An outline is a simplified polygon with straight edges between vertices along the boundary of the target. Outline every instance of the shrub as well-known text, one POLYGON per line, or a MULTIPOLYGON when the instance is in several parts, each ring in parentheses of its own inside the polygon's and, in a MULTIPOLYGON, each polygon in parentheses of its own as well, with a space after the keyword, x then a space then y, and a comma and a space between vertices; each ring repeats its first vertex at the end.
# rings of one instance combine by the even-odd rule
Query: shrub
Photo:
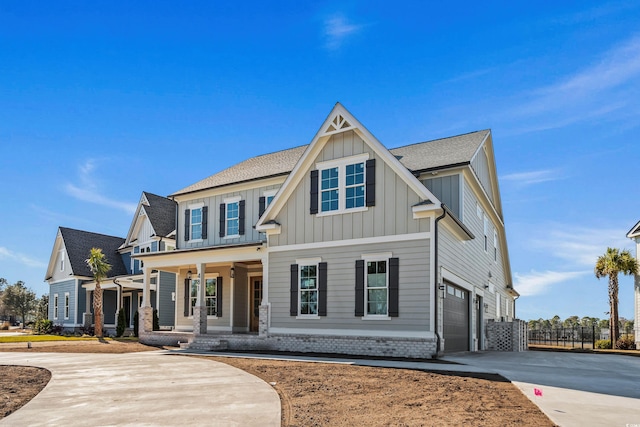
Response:
POLYGON ((35 322, 34 328, 34 332, 36 335, 45 334, 50 334, 54 326, 52 321, 47 319, 40 319, 35 322))
POLYGON ((156 331, 160 330, 159 321, 158 311, 159 310, 155 309, 153 311, 153 330, 156 331))
POLYGON ((611 349, 611 341, 609 340, 597 340, 595 343, 595 348, 598 349, 611 349))
POLYGON ((95 334, 95 329, 93 326, 89 325, 90 326, 84 326, 80 327, 80 331, 81 331, 83 335, 87 335, 92 336, 95 334))
POLYGON ((126 318, 125 313, 123 308, 120 308, 118 312, 118 317, 117 321, 116 334, 117 337, 121 337, 124 333, 126 328, 126 318))
POLYGON ((139 315, 137 309, 134 314, 134 325, 133 330, 135 338, 136 337, 138 337, 138 325, 139 315))
POLYGON ((616 347, 619 349, 626 350, 631 350, 635 349, 635 341, 632 335, 626 335, 621 337, 620 337, 616 343, 616 347))
POLYGON ((61 325, 55 324, 53 325, 52 325, 50 330, 49 333, 55 335, 61 335, 63 331, 63 326, 61 325))

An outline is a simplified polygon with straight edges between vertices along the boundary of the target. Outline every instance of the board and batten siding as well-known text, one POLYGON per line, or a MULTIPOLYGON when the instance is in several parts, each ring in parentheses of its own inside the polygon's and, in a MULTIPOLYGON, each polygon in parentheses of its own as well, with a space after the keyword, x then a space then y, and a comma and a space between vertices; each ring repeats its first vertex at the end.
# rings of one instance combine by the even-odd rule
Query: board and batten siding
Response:
POLYGON ((172 299, 172 295, 176 290, 176 274, 160 271, 158 273, 158 315, 160 327, 167 327, 174 326, 175 322, 175 303, 172 299))
POLYGON ((231 192, 203 198, 194 198, 187 201, 180 201, 178 211, 178 244, 181 249, 209 247, 214 246, 252 242, 256 242, 264 239, 263 235, 255 230, 254 226, 257 222, 259 218, 259 198, 262 197, 265 191, 276 190, 281 186, 278 185, 271 185, 252 188, 247 190, 231 192), (245 200, 245 234, 236 238, 220 237, 219 234, 220 229, 219 206, 226 199, 235 197, 240 196, 241 200, 245 200), (208 207, 208 216, 207 220, 208 226, 207 235, 207 239, 195 240, 190 238, 186 243, 184 239, 185 221, 185 210, 189 208, 189 205, 192 205, 202 203, 208 207))
POLYGON ((152 237, 151 237, 154 233, 153 228, 149 220, 146 216, 143 216, 143 220, 137 235, 137 242, 144 244, 150 241, 152 237))
POLYGON ((445 176, 423 179, 421 181, 438 199, 451 209, 451 210, 459 219, 463 218, 461 209, 462 199, 462 195, 460 189, 460 182, 461 176, 458 174, 445 176))
POLYGON ((371 159, 376 159, 376 172, 375 205, 363 211, 330 215, 310 214, 311 183, 308 170, 297 186, 281 211, 277 214, 276 221, 282 225, 280 234, 269 237, 269 247, 297 244, 396 235, 429 231, 429 219, 413 220, 411 207, 422 201, 414 191, 352 130, 332 136, 315 160, 311 169, 315 169, 315 162, 323 162, 359 154, 368 153, 371 159))
MULTIPOLYGON (((501 249, 498 245, 498 260, 494 262, 493 241, 493 230, 497 228, 491 221, 488 233, 488 251, 484 251, 484 219, 478 217, 476 210, 477 199, 470 185, 464 185, 464 224, 475 235, 475 239, 463 242, 454 236, 446 227, 441 225, 438 227, 439 239, 438 244, 439 248, 438 261, 440 266, 454 273, 466 281, 484 291, 483 303, 489 304, 488 312, 483 314, 484 319, 495 318, 496 308, 496 301, 495 292, 499 292, 503 299, 507 297, 505 278, 501 249), (493 286, 494 292, 489 288, 484 288, 490 282, 493 286), (491 272, 491 279, 489 279, 489 272, 491 272)), ((497 232, 504 232, 499 228, 497 232)))
MULTIPOLYGON (((64 281, 51 284, 50 287, 50 298, 48 314, 48 318, 52 321, 54 325, 68 325, 70 326, 76 323, 77 314, 75 309, 76 305, 77 291, 78 287, 76 279, 69 279, 64 281), (65 293, 69 293, 70 300, 69 305, 70 309, 69 314, 69 318, 65 319, 64 313, 65 303, 65 293), (58 294, 58 316, 56 320, 54 317, 54 295, 58 294)), ((84 310, 84 305, 78 309, 80 310, 84 310)))
POLYGON ((491 184, 491 180, 489 166, 489 162, 488 157, 486 151, 486 145, 483 145, 482 149, 480 149, 475 157, 471 160, 471 166, 492 203, 495 205, 495 200, 493 192, 493 188, 491 184))
POLYGON ((365 244, 330 248, 271 252, 269 262, 269 299, 271 303, 271 328, 282 328, 299 329, 303 334, 305 330, 315 329, 331 330, 338 334, 343 330, 368 330, 374 335, 376 331, 398 331, 422 333, 430 330, 430 304, 432 296, 430 264, 430 239, 425 238, 418 240, 401 241, 369 245, 365 244), (355 261, 362 259, 363 254, 392 252, 392 257, 399 257, 399 316, 384 320, 365 320, 360 316, 355 316, 355 261), (321 257, 321 262, 327 262, 327 316, 311 319, 304 319, 290 316, 290 265, 296 263, 296 259, 321 257))
POLYGON ((61 251, 57 251, 56 257, 55 266, 54 266, 51 279, 48 280, 51 282, 56 282, 63 281, 69 278, 69 276, 73 274, 70 262, 69 263, 68 255, 65 248, 62 244, 61 251), (61 256, 64 257, 64 267, 62 270, 60 269, 61 261, 61 256))

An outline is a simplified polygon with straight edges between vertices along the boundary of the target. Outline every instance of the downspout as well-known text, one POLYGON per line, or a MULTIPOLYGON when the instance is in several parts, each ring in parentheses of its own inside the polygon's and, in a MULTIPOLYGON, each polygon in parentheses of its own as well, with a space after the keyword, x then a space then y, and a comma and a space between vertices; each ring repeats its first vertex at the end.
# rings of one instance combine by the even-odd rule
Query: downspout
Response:
POLYGON ((443 210, 442 215, 436 218, 434 224, 434 278, 433 280, 435 293, 434 294, 435 299, 434 302, 435 311, 434 316, 434 329, 436 337, 436 351, 434 358, 439 356, 441 349, 441 338, 438 329, 438 307, 439 295, 438 272, 438 222, 446 217, 446 211, 444 203, 440 203, 443 210))

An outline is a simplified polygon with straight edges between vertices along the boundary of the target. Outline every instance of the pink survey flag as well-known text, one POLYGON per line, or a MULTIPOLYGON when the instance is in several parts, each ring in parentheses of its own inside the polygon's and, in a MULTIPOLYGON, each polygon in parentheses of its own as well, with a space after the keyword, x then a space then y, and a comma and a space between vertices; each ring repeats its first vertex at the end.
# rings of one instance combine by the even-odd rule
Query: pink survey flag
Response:
POLYGON ((535 388, 534 387, 534 392, 535 396, 540 396, 541 398, 543 394, 541 389, 535 388))

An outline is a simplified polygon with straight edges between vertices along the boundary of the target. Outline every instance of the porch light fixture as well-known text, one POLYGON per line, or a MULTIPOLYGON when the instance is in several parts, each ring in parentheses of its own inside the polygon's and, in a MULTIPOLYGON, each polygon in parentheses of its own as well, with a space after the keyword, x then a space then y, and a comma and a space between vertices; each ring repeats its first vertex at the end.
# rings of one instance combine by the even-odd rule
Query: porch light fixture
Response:
POLYGON ((191 280, 192 276, 192 272, 190 269, 187 273, 187 279, 191 280))
POLYGON ((236 268, 232 267, 230 269, 230 278, 234 278, 235 276, 235 269, 236 268))

